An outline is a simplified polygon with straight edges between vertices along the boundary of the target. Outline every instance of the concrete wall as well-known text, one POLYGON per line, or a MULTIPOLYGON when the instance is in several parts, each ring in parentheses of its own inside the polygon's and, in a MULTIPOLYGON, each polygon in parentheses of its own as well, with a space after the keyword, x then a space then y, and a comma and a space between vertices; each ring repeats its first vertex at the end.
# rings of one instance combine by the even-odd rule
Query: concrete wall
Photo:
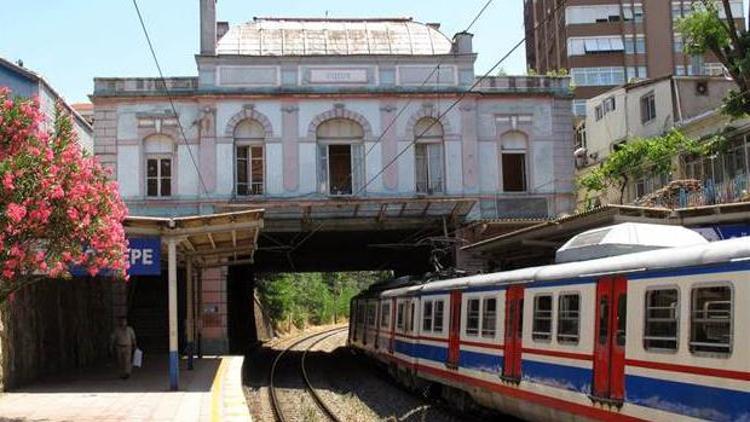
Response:
POLYGON ((107 358, 109 337, 113 328, 112 307, 113 281, 100 279, 74 279, 70 280, 45 280, 16 293, 12 300, 0 305, 0 390, 13 389, 43 377, 65 371, 87 367, 101 362, 107 358))

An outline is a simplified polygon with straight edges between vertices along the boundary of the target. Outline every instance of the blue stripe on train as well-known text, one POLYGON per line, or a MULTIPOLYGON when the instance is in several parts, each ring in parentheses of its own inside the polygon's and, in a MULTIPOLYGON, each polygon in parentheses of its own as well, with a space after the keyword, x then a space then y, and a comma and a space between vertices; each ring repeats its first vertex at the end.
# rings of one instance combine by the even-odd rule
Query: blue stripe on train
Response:
MULTIPOLYGON (((626 375, 626 402, 702 419, 721 421, 750 420, 750 393, 639 376, 626 375)), ((522 373, 525 381, 547 385, 587 394, 591 392, 592 369, 582 368, 523 359, 522 364, 522 373)), ((460 355, 459 366, 463 368, 498 374, 502 374, 503 356, 471 351, 461 350, 460 355)), ((417 344, 395 340, 395 351, 412 357, 442 363, 447 361, 447 348, 425 344, 417 344)))
POLYGON ((699 385, 690 384, 634 375, 627 375, 625 388, 626 394, 626 401, 643 406, 667 411, 703 419, 718 421, 727 421, 750 420, 750 393, 699 385))
POLYGON ((502 370, 503 362, 503 356, 471 351, 461 350, 459 360, 459 366, 464 368, 486 372, 500 374, 502 370))
POLYGON ((524 380, 587 394, 589 394, 591 390, 592 370, 590 369, 523 359, 522 362, 522 375, 524 380))

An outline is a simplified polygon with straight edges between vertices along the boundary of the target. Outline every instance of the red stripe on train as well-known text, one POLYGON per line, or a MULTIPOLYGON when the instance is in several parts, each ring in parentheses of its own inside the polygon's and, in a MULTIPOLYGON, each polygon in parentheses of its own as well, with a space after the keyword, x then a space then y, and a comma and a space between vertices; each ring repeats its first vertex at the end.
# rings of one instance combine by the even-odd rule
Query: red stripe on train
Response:
POLYGON ((588 361, 593 361, 593 355, 584 354, 567 352, 556 351, 540 349, 526 348, 522 348, 523 353, 527 353, 546 356, 588 361))
POLYGON ((611 421, 643 421, 634 417, 604 410, 559 399, 487 381, 450 371, 435 368, 409 362, 394 356, 385 356, 388 358, 408 367, 446 379, 455 381, 467 384, 510 396, 523 400, 536 403, 545 407, 576 414, 595 419, 611 421))
POLYGON ((636 360, 630 359, 625 360, 626 365, 630 366, 674 372, 687 373, 691 374, 708 376, 720 378, 733 379, 745 381, 750 381, 750 373, 746 372, 692 366, 636 360))

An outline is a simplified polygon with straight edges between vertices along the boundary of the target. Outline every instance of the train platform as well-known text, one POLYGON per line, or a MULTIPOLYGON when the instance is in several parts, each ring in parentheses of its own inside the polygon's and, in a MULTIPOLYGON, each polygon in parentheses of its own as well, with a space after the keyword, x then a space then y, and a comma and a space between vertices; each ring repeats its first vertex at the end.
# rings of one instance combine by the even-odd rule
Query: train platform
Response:
POLYGON ((240 356, 205 357, 195 360, 194 370, 188 372, 184 358, 180 363, 180 391, 169 391, 167 355, 144 356, 144 368, 134 368, 133 374, 129 380, 120 380, 113 365, 59 376, 42 381, 9 393, 0 393, 0 421, 32 420, 59 421, 225 421, 249 422, 251 418, 242 387, 242 369, 244 357, 240 356))

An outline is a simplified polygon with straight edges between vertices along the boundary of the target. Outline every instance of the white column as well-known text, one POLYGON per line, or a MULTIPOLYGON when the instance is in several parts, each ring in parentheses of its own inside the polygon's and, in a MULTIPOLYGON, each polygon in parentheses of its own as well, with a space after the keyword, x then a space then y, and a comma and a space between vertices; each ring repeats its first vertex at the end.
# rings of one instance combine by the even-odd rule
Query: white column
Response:
POLYGON ((192 258, 188 257, 186 261, 186 322, 185 326, 186 332, 188 360, 188 370, 193 370, 194 341, 194 291, 193 286, 194 280, 192 258))
POLYGON ((177 305, 177 281, 176 248, 176 239, 172 237, 167 238, 168 246, 168 294, 169 328, 169 372, 170 390, 178 390, 179 378, 178 329, 177 305))

